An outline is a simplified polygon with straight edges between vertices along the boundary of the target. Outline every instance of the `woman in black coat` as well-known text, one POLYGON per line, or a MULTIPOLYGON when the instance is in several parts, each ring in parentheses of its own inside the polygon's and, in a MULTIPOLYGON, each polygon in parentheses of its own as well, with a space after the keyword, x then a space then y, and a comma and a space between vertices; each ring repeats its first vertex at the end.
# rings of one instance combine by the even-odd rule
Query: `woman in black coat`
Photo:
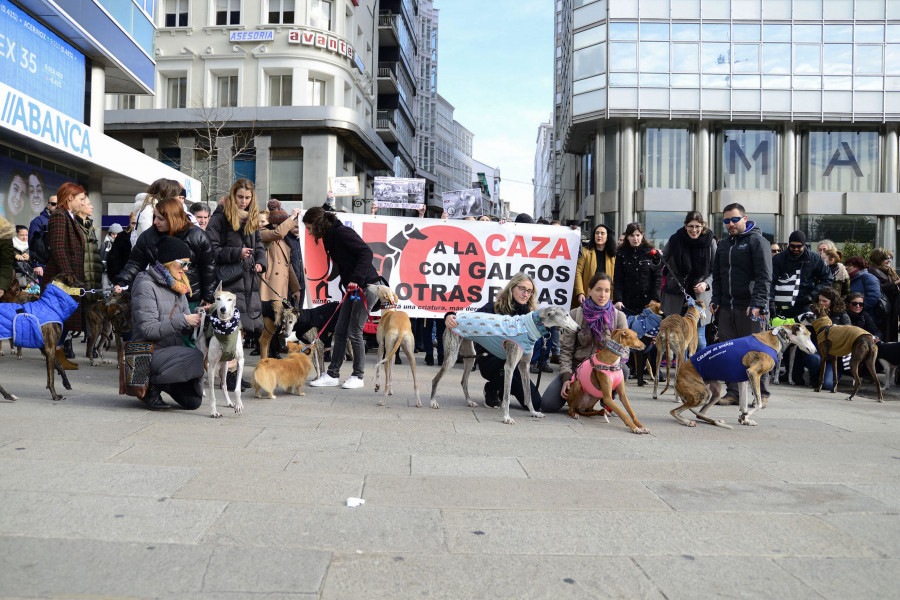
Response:
POLYGON ((306 228, 317 244, 321 243, 328 257, 340 278, 340 285, 350 294, 343 302, 337 315, 331 353, 332 359, 325 373, 309 384, 315 387, 330 387, 339 385, 340 368, 343 362, 348 338, 353 348, 353 372, 341 387, 348 389, 363 387, 365 356, 365 343, 363 337, 363 327, 372 308, 377 299, 376 295, 367 289, 368 284, 382 282, 372 263, 373 254, 370 248, 354 230, 343 225, 334 213, 325 211, 323 207, 313 207, 305 213, 302 220, 306 228))
POLYGON ((267 269, 266 251, 262 244, 259 229, 258 207, 254 184, 246 178, 235 180, 223 203, 218 206, 209 221, 206 231, 212 246, 216 265, 241 264, 242 274, 231 282, 222 282, 222 289, 236 294, 236 307, 240 312, 241 323, 245 336, 256 337, 262 328, 262 307, 259 292, 259 275, 267 269))
POLYGON ((142 233, 131 250, 128 261, 118 274, 116 291, 132 284, 137 274, 156 262, 157 258, 157 247, 160 239, 166 236, 177 237, 190 248, 190 265, 186 273, 191 285, 190 299, 193 308, 202 301, 206 303, 212 303, 217 282, 215 276, 215 262, 212 245, 209 238, 203 230, 191 224, 179 200, 172 198, 161 200, 154 208, 153 226, 142 233))
POLYGON ((624 242, 618 247, 615 262, 613 291, 614 295, 614 306, 628 315, 638 315, 652 299, 660 302, 662 282, 662 256, 645 237, 641 223, 630 223, 626 229, 624 242))

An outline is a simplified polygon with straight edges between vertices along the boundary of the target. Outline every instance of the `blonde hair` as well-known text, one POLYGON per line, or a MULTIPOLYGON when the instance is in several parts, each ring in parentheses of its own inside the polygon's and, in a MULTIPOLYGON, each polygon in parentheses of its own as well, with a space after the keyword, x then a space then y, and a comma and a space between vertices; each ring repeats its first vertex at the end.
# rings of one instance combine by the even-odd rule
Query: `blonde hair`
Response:
POLYGON ((246 216, 245 233, 250 234, 258 230, 259 226, 258 219, 258 206, 254 184, 248 179, 242 178, 235 181, 231 187, 228 196, 225 197, 224 208, 225 216, 234 231, 238 231, 241 227, 242 215, 242 211, 237 203, 236 194, 238 190, 245 189, 251 192, 251 200, 246 210, 246 216))
POLYGON ((508 284, 500 291, 494 304, 494 309, 496 314, 511 315, 516 314, 515 303, 512 293, 513 288, 525 281, 530 282, 534 290, 527 301, 527 308, 529 313, 537 309, 537 290, 533 278, 524 273, 520 272, 513 276, 508 284))

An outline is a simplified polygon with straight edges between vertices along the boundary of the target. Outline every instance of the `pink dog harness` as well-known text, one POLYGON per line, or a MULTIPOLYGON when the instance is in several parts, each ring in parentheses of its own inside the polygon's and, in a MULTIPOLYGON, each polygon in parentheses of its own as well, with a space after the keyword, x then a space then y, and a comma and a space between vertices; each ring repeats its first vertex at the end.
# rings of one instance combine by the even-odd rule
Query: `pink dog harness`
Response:
POLYGON ((594 370, 604 371, 610 379, 612 384, 612 389, 617 388, 624 378, 619 358, 611 365, 598 361, 595 354, 593 355, 582 362, 577 368, 571 377, 570 382, 578 381, 581 382, 582 388, 585 392, 594 397, 602 399, 603 395, 602 391, 594 386, 590 373, 594 370))

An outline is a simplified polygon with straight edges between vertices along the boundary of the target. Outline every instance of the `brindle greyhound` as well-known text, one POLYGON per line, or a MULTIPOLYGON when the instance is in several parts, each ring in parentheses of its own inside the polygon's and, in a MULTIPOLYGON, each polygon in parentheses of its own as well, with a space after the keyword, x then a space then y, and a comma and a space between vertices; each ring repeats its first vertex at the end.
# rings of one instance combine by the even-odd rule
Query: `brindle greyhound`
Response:
MULTIPOLYGON (((675 377, 677 379, 678 370, 686 358, 695 353, 698 345, 698 325, 704 314, 705 303, 694 301, 692 298, 689 302, 689 307, 685 315, 670 315, 664 318, 660 325, 657 341, 656 373, 659 373, 661 360, 666 359, 666 384, 661 393, 665 393, 669 386, 670 378, 670 368, 672 360, 676 360, 675 377)), ((653 398, 657 399, 657 393, 659 378, 654 376, 654 387, 653 398)))

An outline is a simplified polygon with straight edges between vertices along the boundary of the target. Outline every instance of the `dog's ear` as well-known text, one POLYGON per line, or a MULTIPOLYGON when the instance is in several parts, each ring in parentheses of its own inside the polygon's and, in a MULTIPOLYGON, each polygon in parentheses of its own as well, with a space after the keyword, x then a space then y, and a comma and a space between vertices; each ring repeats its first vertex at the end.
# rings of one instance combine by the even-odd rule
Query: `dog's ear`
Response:
POLYGON ((214 294, 217 295, 222 292, 222 282, 220 281, 216 289, 215 290, 214 294))

